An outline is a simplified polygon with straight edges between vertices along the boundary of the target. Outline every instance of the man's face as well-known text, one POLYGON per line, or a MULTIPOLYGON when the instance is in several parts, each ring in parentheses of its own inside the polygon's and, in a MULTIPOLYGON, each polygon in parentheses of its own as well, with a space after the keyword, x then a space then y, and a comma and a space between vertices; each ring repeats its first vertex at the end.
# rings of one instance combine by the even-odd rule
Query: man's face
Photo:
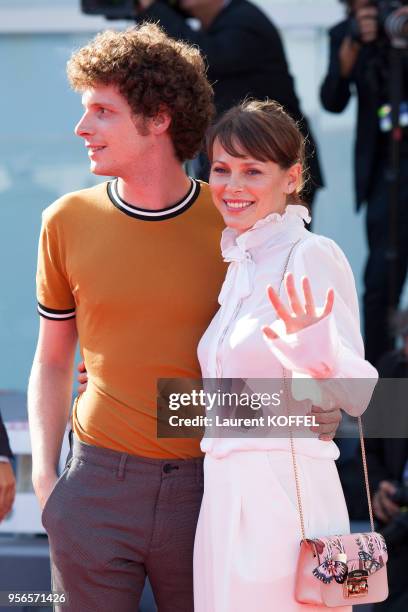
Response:
POLYGON ((75 128, 75 134, 84 139, 90 161, 90 169, 93 174, 107 176, 117 176, 123 178, 130 176, 135 165, 141 163, 148 148, 152 145, 150 134, 144 127, 142 119, 134 116, 128 103, 115 86, 96 85, 85 90, 82 96, 82 103, 84 107, 84 114, 75 128))
POLYGON ((372 2, 372 0, 352 0, 351 4, 351 8, 352 12, 355 12, 370 5, 372 2))

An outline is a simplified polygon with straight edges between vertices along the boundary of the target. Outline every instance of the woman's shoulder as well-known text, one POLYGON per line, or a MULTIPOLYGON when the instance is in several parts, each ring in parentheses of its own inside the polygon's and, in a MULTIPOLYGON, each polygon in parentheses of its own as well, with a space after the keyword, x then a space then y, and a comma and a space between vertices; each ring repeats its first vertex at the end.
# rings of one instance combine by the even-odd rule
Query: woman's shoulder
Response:
POLYGON ((300 243, 298 249, 296 249, 296 254, 304 256, 316 255, 337 258, 346 259, 346 256, 340 246, 332 239, 326 236, 308 231, 300 243))
POLYGON ((353 274, 347 258, 340 246, 332 239, 326 236, 308 232, 308 235, 304 237, 298 246, 295 250, 291 267, 294 272, 304 275, 317 276, 323 278, 328 276, 334 280, 337 278, 349 281, 353 278, 353 274))

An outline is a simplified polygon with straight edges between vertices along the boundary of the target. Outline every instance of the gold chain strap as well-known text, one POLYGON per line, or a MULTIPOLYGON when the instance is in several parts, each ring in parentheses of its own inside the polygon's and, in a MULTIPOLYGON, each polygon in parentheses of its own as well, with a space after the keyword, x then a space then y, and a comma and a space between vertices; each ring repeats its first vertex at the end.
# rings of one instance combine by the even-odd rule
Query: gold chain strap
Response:
MULTIPOLYGON (((300 491, 300 482, 298 474, 297 465, 295 454, 293 434, 291 427, 289 430, 292 459, 294 471, 297 499, 297 504, 300 521, 300 524, 302 536, 302 540, 306 540, 305 532, 303 510, 300 491)), ((292 245, 285 263, 279 288, 279 295, 280 295, 282 287, 289 263, 292 254, 296 246, 300 241, 300 239, 292 245)), ((289 395, 287 387, 287 379, 285 370, 283 367, 283 379, 285 395, 285 401, 287 414, 288 418, 290 416, 289 405, 289 395)))
MULTIPOLYGON (((296 488, 297 504, 302 537, 302 541, 306 540, 306 535, 305 531, 303 510, 300 486, 300 481, 297 466, 294 441, 292 429, 290 427, 289 432, 289 436, 296 488)), ((359 415, 358 420, 360 442, 366 492, 368 504, 371 531, 374 532, 374 522, 372 508, 367 465, 363 432, 361 417, 359 415)), ((295 247, 300 241, 299 239, 297 242, 293 244, 286 260, 279 288, 279 294, 280 294, 282 286, 287 270, 290 259, 295 247)), ((290 417, 289 404, 289 395, 287 387, 287 379, 285 370, 283 367, 283 379, 286 398, 286 406, 287 416, 290 417)))
POLYGON ((374 527, 374 523, 372 507, 370 489, 368 475, 367 461, 366 458, 364 438, 363 434, 362 421, 361 416, 359 416, 358 421, 360 441, 361 451, 362 458, 365 483, 367 497, 371 530, 373 532, 375 531, 374 527))

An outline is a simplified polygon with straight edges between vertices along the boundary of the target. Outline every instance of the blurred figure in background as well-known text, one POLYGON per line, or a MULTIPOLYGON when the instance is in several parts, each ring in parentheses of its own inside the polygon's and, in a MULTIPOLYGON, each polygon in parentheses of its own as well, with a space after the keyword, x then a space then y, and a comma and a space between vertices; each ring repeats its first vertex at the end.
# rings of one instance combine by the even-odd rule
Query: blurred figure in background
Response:
MULTIPOLYGON (((375 605, 375 610, 383 610, 387 612, 406 612, 408 608, 408 587, 406 579, 406 570, 408 562, 408 438, 384 438, 382 439, 366 439, 367 458, 373 495, 373 512, 379 524, 380 529, 386 539, 389 550, 389 560, 388 567, 390 594, 389 598, 386 602, 375 605)), ((400 336, 403 342, 400 349, 388 353, 379 361, 378 366, 379 373, 382 378, 408 378, 408 310, 397 313, 395 320, 396 336, 400 336)))
MULTIPOLYGON (((393 348, 393 340, 388 314, 388 306, 397 307, 406 275, 408 255, 408 140, 403 129, 400 147, 400 177, 397 227, 396 282, 390 288, 390 263, 388 259, 389 243, 389 187, 388 163, 390 137, 384 126, 380 127, 379 111, 389 102, 389 79, 388 60, 390 43, 380 25, 378 8, 368 0, 347 0, 348 17, 330 30, 330 57, 328 71, 321 88, 321 100, 325 110, 339 114, 346 108, 355 88, 358 104, 357 130, 355 148, 355 188, 357 211, 363 203, 367 203, 366 227, 369 251, 365 272, 364 317, 366 355, 368 360, 375 364, 384 353, 393 348)), ((406 69, 405 65, 403 88, 403 99, 408 100, 406 69)), ((404 7, 399 11, 408 11, 408 7, 404 7)))
MULTIPOLYGON (((408 608, 408 587, 406 577, 406 569, 408 561, 408 441, 407 437, 377 438, 366 437, 365 444, 374 518, 377 522, 377 528, 385 537, 389 553, 387 572, 389 583, 389 599, 374 606, 375 611, 394 612, 406 612, 408 608)), ((354 442, 355 450, 339 469, 342 483, 351 519, 359 521, 367 521, 368 511, 363 485, 364 477, 360 447, 357 439, 347 441, 354 442)), ((408 311, 396 314, 394 322, 396 336, 402 340, 402 348, 386 353, 380 360, 377 367, 380 378, 395 379, 408 379, 408 311)), ((405 397, 406 381, 401 381, 402 388, 398 389, 399 381, 395 380, 391 384, 395 390, 391 399, 405 397)), ((398 420, 401 437, 407 431, 408 414, 404 423, 398 420)), ((402 403, 395 399, 395 406, 391 400, 389 407, 390 412, 402 403)))
MULTIPOLYGON (((273 23, 253 4, 245 0, 180 0, 172 6, 159 0, 139 0, 139 6, 143 9, 140 14, 140 19, 158 20, 172 38, 180 38, 198 45, 206 57, 208 64, 208 77, 214 88, 216 109, 218 115, 247 97, 262 99, 267 98, 278 101, 299 124, 301 131, 307 138, 307 161, 311 178, 302 195, 304 201, 312 205, 317 188, 324 186, 315 143, 307 121, 301 110, 279 33, 273 23), (190 25, 186 17, 193 17, 201 23, 201 29, 195 30, 190 25)), ((197 161, 196 175, 207 181, 209 167, 207 158, 202 154, 197 161)))
POLYGON ((12 455, 6 430, 0 413, 0 523, 10 511, 15 497, 15 477, 10 462, 12 455))

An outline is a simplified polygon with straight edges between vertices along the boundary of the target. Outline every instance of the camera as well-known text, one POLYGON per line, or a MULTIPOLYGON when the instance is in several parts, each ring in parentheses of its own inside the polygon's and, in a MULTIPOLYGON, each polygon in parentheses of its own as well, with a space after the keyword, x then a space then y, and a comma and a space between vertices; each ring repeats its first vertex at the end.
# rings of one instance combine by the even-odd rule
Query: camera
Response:
MULTIPOLYGON (((408 43, 408 15, 401 15, 397 14, 400 8, 408 5, 408 0, 372 0, 369 5, 377 8, 378 13, 379 39, 385 39, 392 42, 399 41, 408 43)), ((356 42, 361 42, 358 20, 354 17, 350 17, 350 35, 356 42)))
MULTIPOLYGON (((109 19, 116 19, 133 20, 137 18, 138 14, 138 0, 81 0, 81 10, 84 14, 93 15, 102 15, 109 19)), ((160 0, 178 12, 183 14, 179 6, 179 0, 160 0)))

